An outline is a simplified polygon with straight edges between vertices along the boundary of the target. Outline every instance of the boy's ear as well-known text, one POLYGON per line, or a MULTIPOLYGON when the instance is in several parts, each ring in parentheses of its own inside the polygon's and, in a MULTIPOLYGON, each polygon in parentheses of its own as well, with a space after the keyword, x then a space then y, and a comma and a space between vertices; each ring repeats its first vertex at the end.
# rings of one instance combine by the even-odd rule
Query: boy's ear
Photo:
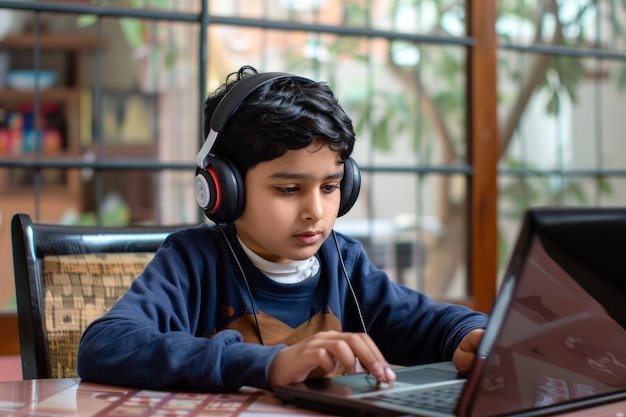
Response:
POLYGON ((340 190, 341 196, 338 217, 342 216, 348 212, 356 202, 360 191, 361 181, 361 174, 357 164, 352 158, 348 158, 344 164, 344 173, 343 178, 340 184, 340 190))
POLYGON ((194 190, 197 203, 202 209, 207 218, 216 223, 227 223, 234 222, 243 212, 245 201, 244 183, 239 172, 236 168, 227 158, 223 158, 216 155, 210 155, 208 159, 207 168, 197 168, 194 183, 194 190))

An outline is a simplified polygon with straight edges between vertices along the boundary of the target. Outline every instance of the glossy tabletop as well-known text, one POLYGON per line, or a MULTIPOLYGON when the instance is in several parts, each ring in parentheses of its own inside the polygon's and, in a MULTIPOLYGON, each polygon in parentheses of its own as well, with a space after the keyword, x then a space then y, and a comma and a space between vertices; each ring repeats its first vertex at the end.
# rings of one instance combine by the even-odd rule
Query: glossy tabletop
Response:
POLYGON ((167 417, 263 417, 328 416, 328 415, 284 405, 270 394, 261 391, 251 390, 247 392, 228 394, 189 393, 137 390, 120 387, 90 383, 75 379, 41 379, 11 382, 0 382, 0 417, 68 417, 73 416, 88 417, 121 416, 130 417, 156 416, 167 417))
MULTIPOLYGON (((266 392, 255 390, 225 394, 191 393, 139 390, 85 382, 78 379, 40 379, 11 382, 0 382, 0 417, 68 417, 72 416, 89 417, 144 417, 148 416, 171 417, 263 417, 332 416, 286 405, 266 392)), ((564 415, 576 417, 626 417, 626 401, 607 404, 590 409, 575 411, 564 415)))

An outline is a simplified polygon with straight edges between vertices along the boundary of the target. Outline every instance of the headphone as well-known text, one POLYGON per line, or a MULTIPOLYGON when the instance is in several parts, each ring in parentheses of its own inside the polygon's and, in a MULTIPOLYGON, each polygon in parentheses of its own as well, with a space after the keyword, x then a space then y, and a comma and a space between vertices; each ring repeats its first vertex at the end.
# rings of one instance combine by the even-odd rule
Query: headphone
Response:
MULTIPOLYGON (((230 119, 236 112, 246 98, 257 89, 266 84, 284 78, 292 78, 314 82, 307 78, 280 72, 268 72, 255 74, 241 79, 226 93, 217 106, 210 120, 210 130, 204 143, 195 160, 197 166, 194 187, 196 200, 206 216, 215 223, 225 223, 234 222, 243 212, 245 201, 244 182, 240 173, 233 163, 226 158, 212 153, 211 151, 220 133, 230 119)), ((340 184, 340 203, 338 217, 347 213, 356 201, 360 190, 361 176, 358 166, 352 158, 348 158, 344 163, 344 174, 340 184)))

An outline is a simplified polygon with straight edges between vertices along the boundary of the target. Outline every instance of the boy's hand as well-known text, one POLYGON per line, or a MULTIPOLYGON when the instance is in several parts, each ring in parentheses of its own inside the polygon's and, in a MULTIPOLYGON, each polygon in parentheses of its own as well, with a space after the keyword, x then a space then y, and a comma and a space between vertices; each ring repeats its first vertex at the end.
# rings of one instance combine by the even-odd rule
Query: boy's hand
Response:
POLYGON ((466 335, 459 344, 456 349, 453 356, 453 362, 457 370, 461 373, 467 373, 470 371, 476 355, 476 351, 484 333, 484 329, 475 329, 466 335))
POLYGON ((268 373, 268 383, 271 388, 281 385, 300 382, 313 378, 327 376, 342 368, 348 373, 357 373, 357 359, 368 372, 380 382, 390 382, 395 380, 395 374, 391 369, 372 339, 366 333, 344 333, 333 331, 327 331, 318 333, 298 343, 281 350, 270 365, 268 373))

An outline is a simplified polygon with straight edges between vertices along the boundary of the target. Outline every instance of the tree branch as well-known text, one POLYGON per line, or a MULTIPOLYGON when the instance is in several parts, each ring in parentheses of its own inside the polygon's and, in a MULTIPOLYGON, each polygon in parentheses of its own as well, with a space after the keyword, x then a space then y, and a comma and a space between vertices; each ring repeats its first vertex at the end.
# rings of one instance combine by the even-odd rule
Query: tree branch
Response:
MULTIPOLYGON (((552 56, 547 54, 539 54, 536 58, 526 77, 521 77, 524 81, 518 99, 511 111, 504 121, 500 134, 500 157, 505 153, 519 125, 520 120, 534 91, 541 85, 552 60, 552 56)), ((556 25, 552 40, 552 44, 561 44, 563 39, 562 25, 558 18, 558 7, 556 0, 552 0, 546 5, 547 12, 553 14, 556 21, 556 25)), ((536 41, 539 38, 541 29, 541 21, 543 14, 537 17, 538 21, 535 25, 536 29, 536 41)))

